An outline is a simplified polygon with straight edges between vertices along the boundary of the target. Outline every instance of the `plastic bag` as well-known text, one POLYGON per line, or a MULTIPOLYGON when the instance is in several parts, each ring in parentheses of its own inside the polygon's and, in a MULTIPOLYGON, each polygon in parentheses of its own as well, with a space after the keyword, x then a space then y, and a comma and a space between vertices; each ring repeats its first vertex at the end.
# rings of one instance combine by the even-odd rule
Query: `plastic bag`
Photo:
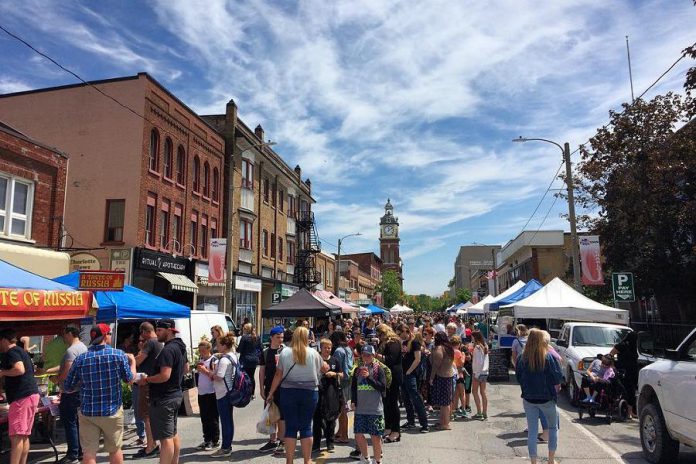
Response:
POLYGON ((280 412, 278 406, 273 402, 271 402, 268 409, 269 419, 270 423, 272 424, 276 424, 280 419, 280 412))
POLYGON ((265 435, 269 435, 273 431, 275 427, 270 421, 269 413, 270 405, 265 407, 261 417, 259 421, 258 421, 256 425, 256 429, 259 434, 265 435))

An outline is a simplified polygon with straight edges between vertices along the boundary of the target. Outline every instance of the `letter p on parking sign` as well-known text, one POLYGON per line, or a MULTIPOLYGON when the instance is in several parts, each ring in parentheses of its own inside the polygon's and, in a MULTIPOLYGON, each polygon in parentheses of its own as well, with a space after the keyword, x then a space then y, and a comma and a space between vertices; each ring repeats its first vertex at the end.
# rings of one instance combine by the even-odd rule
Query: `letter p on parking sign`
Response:
POLYGON ((629 272, 619 272, 617 273, 612 273, 612 285, 615 300, 621 302, 635 302, 635 296, 633 274, 629 272))

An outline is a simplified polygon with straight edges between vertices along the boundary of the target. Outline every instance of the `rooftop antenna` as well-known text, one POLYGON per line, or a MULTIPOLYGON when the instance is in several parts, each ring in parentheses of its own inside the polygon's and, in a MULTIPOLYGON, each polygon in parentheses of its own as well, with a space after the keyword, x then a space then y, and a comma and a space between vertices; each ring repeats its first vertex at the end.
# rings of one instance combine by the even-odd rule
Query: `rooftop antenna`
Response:
POLYGON ((626 41, 626 45, 628 64, 629 76, 631 91, 632 103, 634 103, 635 102, 634 91, 632 73, 631 59, 630 52, 629 41, 629 37, 627 34, 625 37, 626 41))

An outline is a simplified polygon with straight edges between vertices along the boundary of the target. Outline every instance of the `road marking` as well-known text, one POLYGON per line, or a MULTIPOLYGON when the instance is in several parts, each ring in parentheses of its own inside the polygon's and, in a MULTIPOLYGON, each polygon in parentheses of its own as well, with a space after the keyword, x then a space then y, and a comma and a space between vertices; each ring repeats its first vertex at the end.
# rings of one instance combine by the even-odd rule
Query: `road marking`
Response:
MULTIPOLYGON (((325 450, 320 454, 315 461, 315 464, 324 464, 324 463, 327 458, 332 456, 332 453, 329 453, 325 450)), ((348 424, 347 429, 349 432, 352 428, 353 423, 354 419, 354 414, 348 416, 348 424)))
POLYGON ((580 424, 573 421, 571 417, 564 411, 557 407, 559 414, 567 420, 571 424, 577 428, 585 435, 594 442, 597 446, 603 450, 612 458, 619 464, 625 464, 629 461, 624 460, 618 452, 602 441, 595 435, 580 424))

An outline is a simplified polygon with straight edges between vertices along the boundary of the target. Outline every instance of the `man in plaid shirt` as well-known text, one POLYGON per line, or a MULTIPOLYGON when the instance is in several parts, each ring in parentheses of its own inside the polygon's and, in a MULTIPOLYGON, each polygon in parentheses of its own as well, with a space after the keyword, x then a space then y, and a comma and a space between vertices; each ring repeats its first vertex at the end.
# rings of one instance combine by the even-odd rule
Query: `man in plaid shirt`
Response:
POLYGON ((81 410, 79 414, 80 440, 83 451, 83 464, 95 464, 101 432, 104 436, 104 448, 109 454, 110 464, 118 464, 124 462, 122 453, 123 419, 121 381, 133 383, 136 367, 133 355, 111 347, 111 328, 105 324, 99 324, 92 327, 90 331, 91 343, 87 353, 80 354, 73 363, 64 384, 64 390, 70 393, 79 383, 80 387, 81 410))

